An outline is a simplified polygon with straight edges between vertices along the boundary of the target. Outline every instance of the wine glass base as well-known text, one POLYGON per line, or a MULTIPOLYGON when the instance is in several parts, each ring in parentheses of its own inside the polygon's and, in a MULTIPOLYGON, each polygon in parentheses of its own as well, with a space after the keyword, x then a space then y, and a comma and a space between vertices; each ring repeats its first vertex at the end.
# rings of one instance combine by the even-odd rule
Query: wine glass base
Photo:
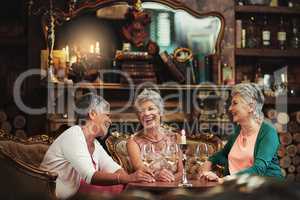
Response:
POLYGON ((180 183, 179 182, 178 187, 192 187, 192 183, 180 183))

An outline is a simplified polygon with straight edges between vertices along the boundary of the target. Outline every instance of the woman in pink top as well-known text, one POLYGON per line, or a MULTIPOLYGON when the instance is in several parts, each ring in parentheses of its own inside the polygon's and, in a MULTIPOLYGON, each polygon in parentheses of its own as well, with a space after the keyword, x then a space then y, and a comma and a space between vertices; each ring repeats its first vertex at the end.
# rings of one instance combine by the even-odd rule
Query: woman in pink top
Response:
POLYGON ((223 165, 225 168, 225 175, 239 174, 253 174, 261 176, 267 176, 282 179, 282 176, 279 164, 277 153, 279 146, 279 141, 276 129, 270 124, 263 120, 264 118, 262 111, 264 100, 263 94, 257 84, 251 83, 243 83, 234 86, 232 90, 232 101, 229 110, 232 114, 233 120, 237 125, 235 128, 234 133, 231 135, 223 149, 212 156, 209 159, 203 166, 203 172, 199 175, 210 180, 221 180, 217 175, 210 171, 213 165, 223 165))
POLYGON ((171 182, 175 181, 180 179, 182 174, 182 163, 179 152, 175 153, 174 157, 178 164, 174 164, 166 160, 165 150, 167 145, 169 146, 177 147, 176 142, 176 133, 167 130, 161 126, 161 120, 163 112, 163 101, 160 95, 156 92, 152 90, 145 89, 142 93, 138 95, 135 101, 135 107, 137 111, 138 117, 143 129, 138 132, 132 137, 128 140, 127 147, 128 152, 133 168, 136 170, 144 169, 148 171, 152 170, 156 181, 171 182), (143 162, 143 153, 147 154, 151 160, 149 163, 143 162), (147 144, 148 148, 146 153, 144 152, 147 144))

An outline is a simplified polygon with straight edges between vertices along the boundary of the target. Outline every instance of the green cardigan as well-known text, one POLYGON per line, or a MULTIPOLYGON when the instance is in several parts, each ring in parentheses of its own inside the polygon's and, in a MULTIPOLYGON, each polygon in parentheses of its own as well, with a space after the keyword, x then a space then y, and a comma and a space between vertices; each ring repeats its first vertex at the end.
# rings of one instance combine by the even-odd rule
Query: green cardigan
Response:
MULTIPOLYGON (((281 179, 283 178, 279 164, 277 153, 280 144, 276 129, 269 123, 265 121, 262 122, 256 141, 254 151, 254 162, 253 166, 245 169, 237 173, 237 175, 248 173, 246 174, 253 174, 261 176, 276 177, 281 179)), ((228 162, 228 155, 236 139, 240 132, 240 126, 237 126, 233 135, 231 135, 227 143, 222 150, 216 153, 209 158, 213 165, 221 165, 225 167, 224 175, 229 175, 228 162)))

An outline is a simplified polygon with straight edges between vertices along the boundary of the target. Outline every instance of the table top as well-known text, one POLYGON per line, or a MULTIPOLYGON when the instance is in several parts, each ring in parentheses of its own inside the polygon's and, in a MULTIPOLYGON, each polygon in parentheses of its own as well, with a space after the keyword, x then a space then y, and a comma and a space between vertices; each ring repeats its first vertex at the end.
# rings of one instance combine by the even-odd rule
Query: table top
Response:
POLYGON ((208 181, 204 180, 192 180, 188 182, 193 184, 192 185, 191 187, 180 187, 178 186, 179 182, 170 182, 172 183, 167 182, 163 182, 147 183, 130 183, 126 186, 125 190, 141 190, 154 191, 156 192, 170 190, 180 188, 184 188, 189 190, 200 191, 205 191, 209 189, 218 185, 220 184, 217 182, 208 181))

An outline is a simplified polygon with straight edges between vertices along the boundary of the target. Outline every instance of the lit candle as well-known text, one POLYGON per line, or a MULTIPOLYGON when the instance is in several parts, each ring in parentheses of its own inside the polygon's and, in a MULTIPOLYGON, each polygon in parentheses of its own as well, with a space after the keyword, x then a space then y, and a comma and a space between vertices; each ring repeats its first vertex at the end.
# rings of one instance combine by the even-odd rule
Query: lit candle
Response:
POLYGON ((94 51, 94 45, 91 45, 90 48, 90 53, 92 53, 93 55, 94 51))
POLYGON ((69 62, 69 58, 70 60, 69 55, 69 49, 68 45, 66 45, 65 50, 66 58, 66 62, 69 62))
POLYGON ((281 79, 284 84, 285 81, 285 74, 283 72, 281 75, 281 79))
POLYGON ((100 54, 100 50, 99 41, 97 41, 96 44, 95 48, 95 52, 96 54, 100 54))
POLYGON ((184 129, 181 130, 181 135, 180 144, 186 144, 186 134, 184 129))

